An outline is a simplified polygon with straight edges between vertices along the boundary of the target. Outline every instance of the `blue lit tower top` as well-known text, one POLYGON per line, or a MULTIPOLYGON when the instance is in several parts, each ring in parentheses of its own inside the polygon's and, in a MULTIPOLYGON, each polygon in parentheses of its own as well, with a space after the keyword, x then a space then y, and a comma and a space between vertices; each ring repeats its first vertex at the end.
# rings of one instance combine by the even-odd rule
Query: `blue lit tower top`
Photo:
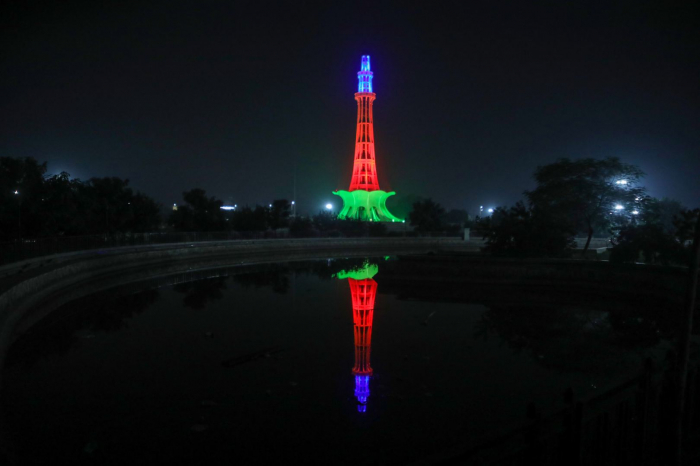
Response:
POLYGON ((361 63, 361 69, 358 73, 358 93, 372 93, 372 82, 373 74, 370 70, 370 55, 363 55, 361 63))

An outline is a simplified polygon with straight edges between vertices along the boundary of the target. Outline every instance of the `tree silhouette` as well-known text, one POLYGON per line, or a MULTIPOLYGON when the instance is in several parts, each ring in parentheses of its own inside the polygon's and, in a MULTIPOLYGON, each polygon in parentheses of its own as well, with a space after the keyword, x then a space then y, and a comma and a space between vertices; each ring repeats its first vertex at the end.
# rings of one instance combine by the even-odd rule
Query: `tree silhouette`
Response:
POLYGON ((621 162, 618 158, 610 157, 602 160, 589 158, 574 161, 563 158, 554 163, 536 168, 534 176, 538 186, 532 191, 526 191, 525 194, 533 208, 544 210, 562 222, 566 222, 577 231, 585 232, 587 239, 583 253, 588 249, 592 236, 596 230, 605 229, 628 220, 630 214, 645 198, 645 188, 638 185, 644 174, 638 167, 621 162))
POLYGON ((225 216, 221 208, 224 202, 214 197, 206 197, 206 191, 199 188, 196 188, 189 191, 183 192, 183 199, 186 204, 181 206, 170 215, 169 222, 177 231, 221 231, 226 229, 226 221, 225 216))
POLYGON ((411 225, 415 227, 418 232, 424 233, 434 231, 439 231, 442 227, 442 223, 441 218, 445 212, 441 205, 430 199, 414 202, 412 211, 409 214, 409 220, 411 225))

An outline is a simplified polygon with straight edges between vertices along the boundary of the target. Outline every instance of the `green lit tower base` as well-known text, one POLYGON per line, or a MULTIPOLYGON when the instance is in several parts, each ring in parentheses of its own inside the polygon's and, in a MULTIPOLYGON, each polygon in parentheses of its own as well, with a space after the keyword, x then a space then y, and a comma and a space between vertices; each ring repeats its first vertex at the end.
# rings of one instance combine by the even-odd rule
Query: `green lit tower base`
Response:
POLYGON ((385 222, 405 222, 390 213, 386 206, 386 200, 396 192, 383 192, 379 187, 376 168, 372 108, 376 95, 372 90, 372 82, 373 74, 370 70, 370 56, 362 56, 361 70, 358 74, 359 86, 354 98, 358 103, 358 111, 356 141, 353 172, 349 191, 337 190, 333 194, 340 196, 343 201, 343 207, 338 216, 339 219, 351 219, 364 221, 385 222))
POLYGON ((332 193, 341 197, 343 201, 343 208, 337 217, 343 220, 350 219, 366 221, 385 222, 403 222, 403 220, 396 217, 387 210, 386 201, 390 196, 395 195, 395 191, 387 192, 380 190, 368 191, 359 189, 352 191, 339 190, 332 193))

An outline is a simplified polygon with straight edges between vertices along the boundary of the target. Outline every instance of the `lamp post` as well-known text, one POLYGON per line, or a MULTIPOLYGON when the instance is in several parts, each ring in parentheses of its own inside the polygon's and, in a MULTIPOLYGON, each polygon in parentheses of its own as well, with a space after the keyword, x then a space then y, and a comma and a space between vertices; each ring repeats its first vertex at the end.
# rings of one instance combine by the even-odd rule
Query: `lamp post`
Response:
POLYGON ((15 190, 14 193, 17 198, 18 202, 18 238, 20 242, 22 241, 21 222, 21 199, 20 194, 18 190, 15 190))

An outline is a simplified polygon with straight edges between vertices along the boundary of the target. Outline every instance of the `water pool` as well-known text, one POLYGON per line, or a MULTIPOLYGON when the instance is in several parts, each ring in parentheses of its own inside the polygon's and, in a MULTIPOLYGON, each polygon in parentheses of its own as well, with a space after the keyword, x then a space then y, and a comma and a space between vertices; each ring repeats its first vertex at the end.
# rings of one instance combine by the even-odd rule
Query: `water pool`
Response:
POLYGON ((582 394, 611 386, 638 371, 644 358, 664 347, 661 324, 619 304, 520 301, 476 302, 466 299, 411 296, 416 283, 404 283, 390 275, 396 264, 383 258, 364 260, 331 260, 215 270, 162 278, 109 290, 67 304, 36 325, 11 347, 5 368, 2 407, 8 440, 21 463, 123 464, 145 462, 187 464, 260 464, 298 462, 333 464, 406 464, 522 423, 529 404, 544 413, 562 408, 566 389, 582 394))

